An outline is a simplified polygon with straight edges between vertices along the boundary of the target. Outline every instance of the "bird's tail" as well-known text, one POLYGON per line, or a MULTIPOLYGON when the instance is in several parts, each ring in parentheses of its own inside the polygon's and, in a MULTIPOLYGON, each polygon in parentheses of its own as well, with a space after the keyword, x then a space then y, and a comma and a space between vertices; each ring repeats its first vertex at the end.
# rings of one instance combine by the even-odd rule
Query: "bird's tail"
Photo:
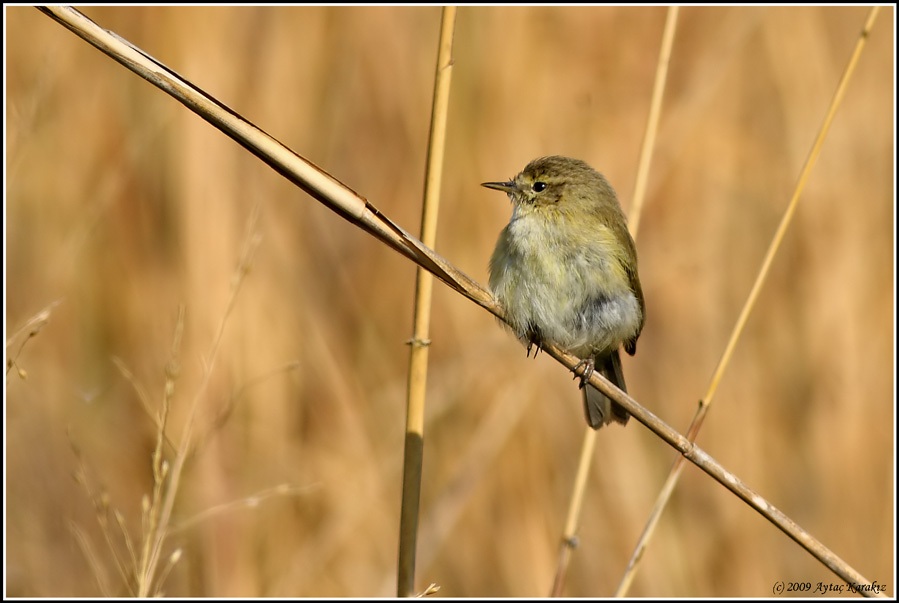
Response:
MULTIPOLYGON (((630 416, 621 405, 613 401, 597 389, 588 384, 583 388, 585 416, 589 426, 596 430, 614 421, 622 424, 626 424, 630 416)), ((615 350, 612 354, 595 359, 595 370, 607 378, 621 390, 627 392, 620 361, 619 351, 615 350)))

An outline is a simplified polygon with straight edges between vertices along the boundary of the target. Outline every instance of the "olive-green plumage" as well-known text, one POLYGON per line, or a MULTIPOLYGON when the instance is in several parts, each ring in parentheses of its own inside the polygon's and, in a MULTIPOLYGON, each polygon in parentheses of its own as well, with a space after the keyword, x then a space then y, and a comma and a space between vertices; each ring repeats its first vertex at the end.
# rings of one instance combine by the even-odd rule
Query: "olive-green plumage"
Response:
MULTIPOLYGON (((483 183, 485 187, 506 192, 514 205, 511 220, 501 233, 490 262, 490 286, 504 308, 508 322, 519 337, 528 343, 552 343, 592 365, 620 388, 626 391, 618 351, 620 345, 632 356, 643 325, 645 312, 643 295, 638 275, 636 250, 614 190, 602 175, 580 160, 551 155, 531 161, 512 181, 483 183)), ((614 420, 625 424, 629 414, 589 384, 584 391, 585 414, 589 425, 596 429, 614 420)))

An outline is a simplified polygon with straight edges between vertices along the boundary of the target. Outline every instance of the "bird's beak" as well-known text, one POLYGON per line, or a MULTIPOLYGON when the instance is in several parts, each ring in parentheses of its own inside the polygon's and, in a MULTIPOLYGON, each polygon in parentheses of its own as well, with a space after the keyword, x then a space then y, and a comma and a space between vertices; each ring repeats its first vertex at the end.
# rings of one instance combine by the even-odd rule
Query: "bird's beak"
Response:
POLYGON ((481 184, 481 186, 492 189, 501 191, 506 193, 511 194, 517 190, 516 185, 514 181, 509 181, 507 182, 486 182, 481 184))

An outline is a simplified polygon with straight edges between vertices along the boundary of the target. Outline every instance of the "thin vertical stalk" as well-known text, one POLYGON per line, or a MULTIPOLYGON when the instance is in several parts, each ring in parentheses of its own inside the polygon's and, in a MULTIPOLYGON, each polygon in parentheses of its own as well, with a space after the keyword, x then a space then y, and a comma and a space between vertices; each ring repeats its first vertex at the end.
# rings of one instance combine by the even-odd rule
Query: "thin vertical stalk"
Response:
MULTIPOLYGON (((685 437, 693 443, 700 430, 718 387, 753 308, 797 207, 799 199, 817 159, 837 110, 840 104, 880 8, 875 6, 871 8, 854 50, 844 71, 827 112, 799 177, 792 197, 770 244, 755 281, 734 327, 728 342, 712 376, 705 396, 701 400, 685 437)), ((661 516, 676 486, 684 466, 684 456, 678 456, 675 460, 630 559, 616 593, 618 597, 626 596, 640 562, 661 516)))
MULTIPOLYGON (((634 196, 628 218, 631 234, 636 240, 646 188, 664 92, 672 46, 677 25, 678 7, 674 6, 668 9, 665 23, 647 124, 638 165, 634 196)), ((556 571, 550 596, 560 596, 573 549, 577 542, 576 532, 586 488, 587 479, 594 455, 597 432, 587 426, 585 433, 579 463, 559 552, 556 571)))
POLYGON ((628 221, 632 237, 636 240, 642 214, 651 162, 654 149, 668 69, 678 19, 679 7, 673 6, 668 9, 664 28, 661 47, 658 61, 647 126, 641 148, 633 200, 629 210, 628 221))
MULTIPOLYGON (((407 403, 397 585, 397 596, 408 597, 414 593, 415 564, 423 458, 423 429, 428 360, 429 332, 433 275, 420 266, 417 271, 415 300, 413 336, 409 342, 411 346, 407 390, 407 403)), ((433 249, 436 232, 445 144, 448 103, 452 69, 452 46, 455 18, 455 7, 443 7, 429 139, 420 241, 433 249)))

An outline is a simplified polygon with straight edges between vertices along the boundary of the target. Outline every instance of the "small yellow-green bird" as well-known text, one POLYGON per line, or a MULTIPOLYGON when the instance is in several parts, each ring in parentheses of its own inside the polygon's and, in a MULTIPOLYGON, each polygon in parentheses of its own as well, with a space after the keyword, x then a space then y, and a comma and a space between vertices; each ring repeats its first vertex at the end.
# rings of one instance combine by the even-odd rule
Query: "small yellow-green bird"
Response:
MULTIPOLYGON (((513 206, 510 222, 501 232, 489 265, 489 285, 504 309, 507 321, 518 337, 530 346, 550 343, 580 358, 585 369, 581 387, 595 368, 621 389, 626 391, 618 350, 621 345, 632 356, 644 324, 645 304, 638 274, 636 249, 614 190, 602 175, 580 159, 549 155, 532 161, 512 180, 505 182, 485 182, 482 186, 507 193, 513 206)), ((585 417, 591 428, 597 429, 613 421, 625 424, 630 414, 591 385, 584 387, 585 417)))

